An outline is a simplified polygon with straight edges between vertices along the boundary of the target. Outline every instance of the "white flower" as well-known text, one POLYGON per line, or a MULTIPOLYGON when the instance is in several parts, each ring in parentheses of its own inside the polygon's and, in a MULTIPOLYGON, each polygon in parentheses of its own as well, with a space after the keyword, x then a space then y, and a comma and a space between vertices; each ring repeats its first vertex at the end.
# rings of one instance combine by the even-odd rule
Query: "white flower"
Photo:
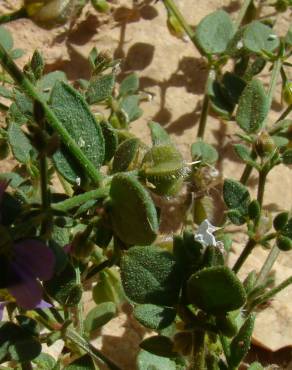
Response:
POLYGON ((195 240, 199 242, 205 246, 212 246, 216 247, 221 242, 217 242, 214 235, 213 234, 216 230, 221 229, 212 225, 208 220, 209 219, 205 219, 199 226, 198 230, 195 236, 195 240))

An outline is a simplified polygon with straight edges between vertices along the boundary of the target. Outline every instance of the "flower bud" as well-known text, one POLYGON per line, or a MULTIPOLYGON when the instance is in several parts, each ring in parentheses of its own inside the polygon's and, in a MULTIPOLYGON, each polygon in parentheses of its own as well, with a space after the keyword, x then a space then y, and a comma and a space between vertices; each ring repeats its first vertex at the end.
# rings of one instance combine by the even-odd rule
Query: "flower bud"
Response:
POLYGON ((281 235, 276 239, 277 247, 282 251, 290 251, 292 248, 292 240, 285 236, 281 235))
POLYGON ((289 105, 291 105, 292 103, 292 81, 290 82, 286 82, 286 83, 283 88, 282 95, 284 101, 289 105))
POLYGON ((274 151, 276 147, 274 142, 272 138, 266 131, 262 131, 258 136, 255 144, 255 148, 257 153, 260 157, 264 157, 270 154, 274 151))
POLYGON ((288 212, 281 212, 275 217, 273 221, 273 225, 275 230, 278 231, 284 228, 284 227, 287 223, 288 222, 289 214, 288 212))

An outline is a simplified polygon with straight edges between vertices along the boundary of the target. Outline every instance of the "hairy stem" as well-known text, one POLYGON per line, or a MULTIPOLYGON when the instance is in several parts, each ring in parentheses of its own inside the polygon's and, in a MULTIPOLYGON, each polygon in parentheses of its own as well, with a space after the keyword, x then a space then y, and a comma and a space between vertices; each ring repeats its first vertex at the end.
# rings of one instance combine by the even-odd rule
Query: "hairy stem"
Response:
POLYGON ((38 102, 42 107, 46 118, 51 127, 59 134, 63 143, 68 149, 70 153, 74 156, 84 170, 87 175, 92 179, 94 183, 98 184, 102 182, 102 177, 101 173, 97 170, 93 164, 87 157, 80 148, 70 135, 56 116, 52 109, 48 105, 37 91, 32 83, 27 79, 14 62, 2 45, 0 43, 0 62, 4 68, 21 88, 25 92, 27 96, 38 102))
POLYGON ((57 211, 66 212, 81 205, 87 201, 96 199, 105 198, 109 193, 109 188, 105 187, 107 188, 101 188, 94 190, 89 191, 85 193, 81 194, 57 203, 53 204, 52 205, 52 209, 53 209, 57 211))
POLYGON ((291 276, 285 280, 277 286, 275 288, 271 289, 266 293, 262 295, 257 299, 253 302, 250 308, 250 311, 254 309, 257 306, 262 304, 266 302, 273 297, 278 293, 287 287, 291 284, 292 284, 292 276, 291 276))
MULTIPOLYGON (((78 331, 81 336, 85 335, 84 334, 84 323, 83 318, 84 316, 83 303, 81 298, 77 306, 77 313, 78 327, 78 331)), ((82 287, 81 278, 80 269, 78 265, 76 265, 75 268, 76 280, 76 284, 80 285, 80 287, 82 287)))
POLYGON ((265 170, 261 170, 259 174, 258 190, 257 195, 257 199, 261 207, 262 208, 264 192, 265 188, 266 180, 268 173, 269 172, 265 170))
POLYGON ((235 23, 235 29, 237 30, 240 26, 244 18, 249 6, 250 5, 252 0, 245 0, 241 7, 236 20, 235 23))
POLYGON ((253 239, 249 239, 249 240, 246 245, 242 252, 235 263, 232 270, 236 273, 238 272, 252 251, 256 244, 256 241, 253 239))
POLYGON ((275 244, 270 251, 270 252, 265 261, 259 273, 257 278, 256 283, 257 286, 264 283, 276 260, 280 253, 280 251, 276 244, 275 244))
POLYGON ((65 333, 66 338, 70 339, 73 343, 83 350, 95 359, 99 361, 101 360, 103 362, 112 370, 122 370, 116 364, 106 357, 103 353, 88 342, 75 331, 71 329, 68 328, 65 333))
POLYGON ((288 115, 292 110, 292 104, 290 104, 280 116, 277 120, 276 122, 278 122, 286 118, 288 115))

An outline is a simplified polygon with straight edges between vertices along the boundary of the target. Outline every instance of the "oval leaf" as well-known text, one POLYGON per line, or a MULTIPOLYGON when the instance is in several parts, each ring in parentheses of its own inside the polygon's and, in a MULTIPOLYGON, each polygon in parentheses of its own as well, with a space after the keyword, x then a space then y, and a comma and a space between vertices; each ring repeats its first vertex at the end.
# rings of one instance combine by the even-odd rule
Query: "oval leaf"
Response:
POLYGON ((187 289, 190 302, 194 304, 201 309, 209 313, 215 314, 224 313, 235 310, 243 306, 246 300, 246 294, 243 286, 235 274, 228 268, 224 266, 218 266, 206 268, 192 275, 188 281, 187 289))
MULTIPOLYGON (((65 82, 57 81, 52 91, 50 100, 52 109, 65 128, 71 136, 80 147, 88 158, 99 169, 103 163, 104 159, 105 149, 104 139, 101 128, 97 123, 82 95, 65 82)), ((67 155, 62 151, 58 151, 58 155, 54 156, 55 162, 60 161, 59 157, 63 155, 63 161, 67 162, 68 168, 72 167, 71 162, 68 161, 68 153, 67 155)), ((73 177, 77 172, 73 170, 73 177)), ((59 172, 62 167, 58 166, 59 172)), ((65 178, 66 173, 64 175, 65 178)))
POLYGON ((279 39, 272 29, 268 26, 258 21, 255 21, 247 25, 243 33, 243 44, 245 48, 252 52, 258 53, 262 53, 264 51, 271 52, 279 46, 279 39))
POLYGON ((174 308, 161 306, 150 304, 143 304, 135 307, 134 312, 133 312, 136 319, 144 326, 151 329, 156 330, 160 330, 168 326, 172 323, 175 318, 176 314, 176 310, 174 308))
POLYGON ((110 193, 111 201, 111 217, 114 231, 123 242, 132 245, 144 245, 151 244, 155 239, 157 235, 159 227, 157 213, 153 202, 149 194, 134 176, 120 173, 114 176, 111 185, 110 193))
POLYGON ((219 10, 212 13, 206 16, 199 24, 196 29, 195 36, 199 44, 203 51, 207 54, 216 54, 223 53, 226 49, 226 48, 234 33, 234 26, 232 21, 229 15, 223 10, 219 10))
POLYGON ((112 302, 105 302, 103 303, 102 303, 90 310, 85 320, 84 325, 85 330, 89 333, 99 328, 104 325, 112 319, 116 314, 116 305, 112 302))
POLYGON ((242 130, 249 134, 258 132, 262 127, 264 121, 268 113, 269 109, 269 105, 268 98, 265 92, 264 88, 262 84, 259 80, 254 79, 245 87, 239 101, 238 107, 236 115, 236 120, 238 124, 242 130))
POLYGON ((173 256, 168 252, 160 249, 154 246, 132 247, 121 259, 121 272, 122 282, 126 295, 135 302, 140 303, 149 303, 157 305, 170 306, 177 302, 179 292, 181 283, 181 271, 173 256))

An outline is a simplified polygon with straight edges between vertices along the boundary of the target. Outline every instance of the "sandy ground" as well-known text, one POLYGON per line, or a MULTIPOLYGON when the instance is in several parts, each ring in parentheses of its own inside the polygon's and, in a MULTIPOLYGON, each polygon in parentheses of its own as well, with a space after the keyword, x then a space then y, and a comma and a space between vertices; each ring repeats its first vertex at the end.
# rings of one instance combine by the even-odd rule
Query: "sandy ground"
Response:
MULTIPOLYGON (((61 27, 50 30, 44 30, 29 20, 24 19, 15 21, 7 25, 14 37, 15 46, 24 49, 26 53, 17 63, 22 67, 31 56, 35 49, 39 49, 45 57, 47 72, 58 69, 65 70, 70 80, 89 77, 88 53, 94 45, 101 50, 107 50, 117 58, 122 58, 122 76, 134 71, 141 77, 140 89, 153 95, 152 102, 143 103, 144 116, 133 124, 132 131, 149 143, 147 122, 152 119, 162 124, 172 136, 186 159, 190 159, 190 146, 195 140, 206 76, 206 68, 203 60, 192 44, 171 36, 166 27, 166 13, 162 3, 133 3, 129 0, 116 0, 112 5, 112 12, 108 15, 99 15, 88 5, 71 29, 61 27)), ((290 287, 280 294, 265 311, 258 313, 253 342, 272 352, 292 345, 292 288, 290 287)), ((103 337, 97 344, 126 370, 134 369, 134 359, 138 349, 138 343, 146 332, 131 317, 128 309, 103 329, 103 337)), ((234 125, 209 117, 206 140, 216 146, 220 153, 218 168, 224 177, 239 178, 243 167, 236 158, 231 147, 236 140, 235 134, 238 130, 234 125)), ((291 168, 279 166, 269 175, 264 202, 265 207, 272 210, 283 209, 289 210, 292 204, 292 183, 291 168)), ((220 0, 199 1, 185 0, 178 0, 177 3, 191 25, 196 25, 205 15, 217 9, 226 9, 234 19, 240 7, 240 1, 220 0)), ((292 252, 281 255, 275 266, 277 283, 292 275, 292 252)), ((251 269, 258 269, 268 252, 258 248, 248 260, 243 276, 251 269)), ((281 15, 277 22, 277 29, 280 36, 286 33, 292 13, 281 15)), ((270 115, 271 124, 278 116, 283 109, 280 103, 280 84, 278 84, 277 95, 273 103, 273 110, 270 115)), ((0 11, 8 11, 19 5, 18 1, 0 1, 0 11)), ((240 233, 235 236, 235 253, 244 246, 244 236, 240 233)), ((277 361, 277 355, 271 356, 267 354, 263 356, 271 362, 277 361)), ((163 232, 169 233, 174 231, 166 221, 163 232)), ((172 209, 171 218, 176 212, 175 203, 167 208, 172 209)), ((291 359, 288 351, 283 360, 288 363, 291 359)), ((3 163, 2 170, 9 167, 12 163, 3 163)), ((262 74, 267 84, 267 70, 262 74)), ((250 183, 255 184, 254 177, 250 183)))

